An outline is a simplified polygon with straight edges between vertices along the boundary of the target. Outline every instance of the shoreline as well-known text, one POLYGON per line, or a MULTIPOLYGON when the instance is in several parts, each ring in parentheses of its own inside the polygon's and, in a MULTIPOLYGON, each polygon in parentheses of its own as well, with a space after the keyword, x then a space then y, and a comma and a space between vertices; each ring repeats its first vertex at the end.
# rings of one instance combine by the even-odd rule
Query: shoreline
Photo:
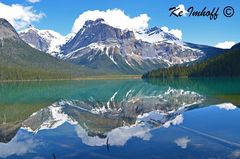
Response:
POLYGON ((92 80, 126 80, 137 79, 141 79, 141 76, 143 75, 110 75, 108 76, 90 76, 74 78, 58 79, 34 79, 18 80, 0 80, 0 83, 4 83, 19 82, 33 82, 50 81, 75 81, 92 80))

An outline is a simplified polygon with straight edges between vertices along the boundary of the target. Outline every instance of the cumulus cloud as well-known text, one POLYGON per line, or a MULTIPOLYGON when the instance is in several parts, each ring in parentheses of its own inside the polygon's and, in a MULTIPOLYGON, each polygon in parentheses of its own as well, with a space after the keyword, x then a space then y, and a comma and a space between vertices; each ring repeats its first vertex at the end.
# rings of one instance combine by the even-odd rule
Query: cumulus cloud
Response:
POLYGON ((4 13, 5 14, 0 14, 0 18, 4 18, 10 22, 15 28, 16 29, 18 30, 26 28, 28 25, 35 21, 39 21, 44 15, 43 13, 36 13, 31 6, 27 6, 27 7, 17 4, 8 5, 0 2, 0 9, 2 13, 4 13))
POLYGON ((179 4, 177 8, 179 8, 180 12, 181 10, 183 14, 183 16, 187 16, 185 15, 189 12, 186 10, 185 11, 185 6, 183 4, 179 4))
POLYGON ((105 11, 95 10, 91 11, 87 11, 83 13, 75 20, 72 30, 73 33, 77 33, 82 27, 84 24, 86 20, 95 20, 99 18, 101 18, 105 20, 106 24, 122 29, 137 30, 142 30, 147 28, 148 26, 148 22, 150 19, 150 17, 146 14, 141 14, 135 17, 130 17, 124 13, 125 12, 119 9, 109 9, 105 11))
POLYGON ((165 26, 161 27, 161 28, 164 32, 173 34, 175 36, 180 39, 182 39, 182 35, 183 35, 181 30, 177 29, 173 29, 169 30, 169 28, 165 26))
POLYGON ((224 49, 230 49, 233 45, 237 44, 235 42, 231 41, 224 41, 226 42, 221 42, 214 46, 216 47, 224 49))
MULTIPOLYGON (((148 28, 148 23, 150 19, 150 17, 146 14, 141 14, 135 17, 130 17, 124 13, 125 12, 119 9, 109 9, 105 11, 96 10, 92 10, 86 11, 79 15, 80 16, 76 19, 72 28, 72 33, 77 33, 83 26, 86 20, 95 20, 99 18, 105 19, 105 23, 114 27, 124 30, 126 29, 136 31, 140 31, 148 28)), ((169 28, 165 26, 161 28, 164 32, 170 33, 177 37, 177 38, 182 39, 183 35, 181 30, 177 29, 169 29, 169 28)), ((180 9, 184 10, 184 16, 187 12, 182 4, 181 4, 177 7, 180 7, 180 9)))
POLYGON ((173 12, 177 15, 180 14, 178 13, 182 11, 182 15, 185 16, 187 15, 188 11, 186 10, 184 5, 182 4, 180 4, 175 8, 178 9, 173 12))
POLYGON ((31 3, 35 3, 40 2, 40 0, 26 0, 31 3))
POLYGON ((174 141, 177 145, 178 146, 182 148, 182 149, 186 149, 188 144, 191 140, 187 137, 181 137, 183 138, 179 138, 174 141))

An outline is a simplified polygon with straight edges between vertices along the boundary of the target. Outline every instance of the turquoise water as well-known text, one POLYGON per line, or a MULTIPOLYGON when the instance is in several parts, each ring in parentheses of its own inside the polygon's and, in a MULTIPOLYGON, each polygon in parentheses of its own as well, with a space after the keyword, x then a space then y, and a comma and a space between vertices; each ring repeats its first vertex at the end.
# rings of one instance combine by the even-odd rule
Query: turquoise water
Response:
POLYGON ((223 78, 211 79, 204 79, 152 80, 148 81, 136 80, 110 80, 88 81, 60 81, 38 82, 6 83, 0 84, 0 158, 23 158, 46 159, 55 158, 59 159, 90 158, 115 158, 119 159, 146 158, 160 158, 167 159, 171 158, 197 159, 216 158, 220 159, 231 158, 240 158, 240 108, 240 78, 223 78))

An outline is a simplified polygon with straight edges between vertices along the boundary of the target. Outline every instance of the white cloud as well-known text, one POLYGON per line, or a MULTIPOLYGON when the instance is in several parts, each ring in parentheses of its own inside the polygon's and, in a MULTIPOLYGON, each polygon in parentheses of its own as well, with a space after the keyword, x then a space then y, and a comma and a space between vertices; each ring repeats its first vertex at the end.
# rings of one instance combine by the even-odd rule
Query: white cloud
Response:
POLYGON ((224 41, 226 42, 221 42, 214 46, 216 47, 224 49, 228 49, 232 47, 232 46, 236 44, 235 42, 231 41, 224 41))
MULTIPOLYGON (((78 18, 76 19, 72 28, 72 32, 75 33, 77 33, 83 26, 86 20, 95 20, 99 18, 101 18, 105 20, 106 24, 110 25, 117 28, 124 29, 122 30, 127 29, 135 31, 143 30, 147 28, 148 28, 148 23, 150 19, 150 17, 146 14, 141 14, 138 16, 134 17, 130 17, 124 13, 125 12, 119 9, 109 9, 105 11, 96 10, 90 11, 85 11, 84 13, 80 14, 78 18)), ((170 33, 177 37, 177 38, 182 39, 182 31, 178 29, 169 29, 169 28, 165 26, 161 28, 164 31, 168 33, 170 33)), ((182 5, 177 6, 184 9, 184 6, 182 5)), ((184 14, 186 14, 185 11, 184 14)))
POLYGON ((179 138, 174 141, 177 145, 178 146, 182 148, 182 149, 186 149, 188 144, 191 140, 187 137, 181 137, 183 138, 179 138))
POLYGON ((84 24, 86 20, 95 20, 99 18, 100 18, 104 19, 107 24, 112 26, 115 27, 122 29, 136 30, 140 30, 144 29, 148 27, 148 22, 150 19, 150 17, 146 14, 141 14, 138 16, 134 17, 130 17, 124 13, 125 12, 119 9, 109 9, 105 11, 95 10, 91 11, 87 11, 83 13, 75 20, 72 30, 72 32, 76 33, 77 32, 81 29, 84 24))
POLYGON ((175 8, 178 9, 173 12, 177 15, 179 15, 179 11, 180 13, 182 10, 182 15, 185 16, 187 15, 188 11, 186 10, 184 5, 182 4, 180 4, 175 8))
POLYGON ((27 7, 17 4, 7 5, 3 3, 0 2, 0 9, 2 13, 4 13, 5 14, 0 14, 0 18, 4 18, 10 22, 15 28, 16 29, 18 30, 26 28, 28 25, 35 21, 38 21, 45 15, 41 13, 36 13, 31 6, 27 6, 27 7))
POLYGON ((181 30, 177 29, 173 29, 169 30, 169 28, 165 26, 161 27, 161 28, 164 32, 173 34, 175 36, 180 39, 182 39, 182 35, 183 35, 181 30))
POLYGON ((40 2, 40 0, 26 0, 31 3, 36 3, 40 2))
POLYGON ((183 16, 187 16, 185 15, 189 12, 186 10, 185 11, 185 6, 183 4, 179 4, 178 7, 179 8, 181 8, 179 10, 183 12, 183 16))

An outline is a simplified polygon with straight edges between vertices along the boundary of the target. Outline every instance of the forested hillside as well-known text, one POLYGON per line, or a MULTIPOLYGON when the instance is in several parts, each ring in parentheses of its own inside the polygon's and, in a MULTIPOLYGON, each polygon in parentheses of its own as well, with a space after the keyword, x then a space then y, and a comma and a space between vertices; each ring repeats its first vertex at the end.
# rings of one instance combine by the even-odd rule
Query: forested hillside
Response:
POLYGON ((18 37, 19 36, 15 30, 9 22, 4 19, 0 19, 0 80, 14 80, 47 79, 56 79, 69 78, 80 77, 84 75, 89 75, 94 74, 94 71, 62 61, 35 49, 31 47, 18 37))
POLYGON ((168 68, 164 68, 155 70, 147 73, 143 75, 143 78, 156 78, 177 77, 207 77, 228 76, 240 76, 240 61, 239 63, 240 57, 240 49, 236 49, 236 47, 232 47, 235 49, 232 49, 224 53, 213 58, 211 58, 203 62, 188 66, 175 66, 168 68))

